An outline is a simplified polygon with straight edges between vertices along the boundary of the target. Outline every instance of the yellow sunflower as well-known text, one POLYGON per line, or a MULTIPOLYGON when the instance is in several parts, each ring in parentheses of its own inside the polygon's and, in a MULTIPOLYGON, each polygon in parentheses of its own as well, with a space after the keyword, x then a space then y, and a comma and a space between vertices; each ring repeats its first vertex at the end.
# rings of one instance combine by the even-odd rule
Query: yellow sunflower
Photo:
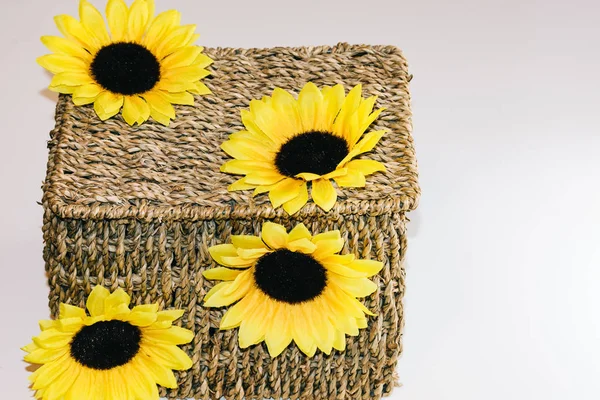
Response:
POLYGON ((279 88, 275 89, 271 97, 250 101, 250 110, 242 110, 241 117, 246 130, 234 133, 222 145, 222 149, 236 160, 225 162, 220 171, 233 174, 246 175, 228 187, 230 191, 254 189, 255 194, 268 192, 273 207, 283 206, 289 214, 295 213, 305 205, 309 198, 307 183, 311 183, 311 194, 314 202, 327 212, 335 205, 337 197, 336 191, 330 180, 334 180, 339 187, 365 187, 365 176, 380 171, 385 171, 385 166, 378 161, 365 159, 351 160, 356 156, 372 150, 385 132, 381 130, 363 134, 384 109, 372 111, 377 97, 362 98, 360 85, 353 88, 346 97, 342 84, 320 89, 309 81, 300 92, 297 100, 289 93, 279 88))
POLYGON ((25 361, 43 365, 30 376, 37 399, 92 400, 101 399, 124 400, 146 400, 159 398, 157 384, 170 388, 177 388, 177 382, 172 370, 186 370, 192 366, 192 360, 177 345, 190 342, 195 335, 189 330, 171 324, 183 315, 183 310, 158 311, 158 304, 142 305, 129 309, 130 298, 121 288, 112 293, 101 286, 95 286, 87 301, 88 316, 84 309, 61 303, 59 320, 40 322, 41 334, 33 338, 33 342, 22 349, 30 354, 25 355, 25 361))
POLYGON ((213 245, 209 250, 212 257, 217 263, 230 268, 218 267, 204 271, 205 278, 222 280, 207 293, 204 299, 206 307, 222 307, 237 302, 223 315, 219 329, 231 329, 239 327, 239 346, 243 348, 265 341, 272 357, 279 355, 293 340, 302 352, 312 358, 318 348, 328 355, 333 348, 341 351, 345 350, 345 335, 357 336, 359 329, 368 326, 365 314, 374 315, 356 298, 368 296, 376 290, 376 284, 367 278, 378 273, 382 267, 382 263, 377 261, 356 259, 352 254, 338 255, 345 244, 338 231, 329 231, 312 236, 304 224, 299 224, 287 234, 285 227, 268 221, 262 228, 261 237, 241 235, 231 237, 232 244, 213 245))
POLYGON ((128 124, 142 123, 150 117, 166 126, 175 116, 175 110, 172 104, 194 105, 194 94, 207 94, 211 91, 199 80, 210 74, 205 68, 213 61, 202 52, 204 48, 193 45, 199 36, 195 32, 195 25, 180 25, 180 12, 173 10, 166 11, 154 17, 154 0, 135 0, 129 8, 123 0, 109 0, 106 9, 108 29, 100 12, 86 0, 81 0, 79 8, 80 21, 68 15, 55 16, 56 25, 64 37, 44 36, 40 39, 53 53, 38 58, 38 64, 55 74, 49 87, 53 91, 73 95, 73 102, 77 105, 94 104, 94 109, 100 119, 105 120, 115 115, 122 109, 122 116, 128 124))

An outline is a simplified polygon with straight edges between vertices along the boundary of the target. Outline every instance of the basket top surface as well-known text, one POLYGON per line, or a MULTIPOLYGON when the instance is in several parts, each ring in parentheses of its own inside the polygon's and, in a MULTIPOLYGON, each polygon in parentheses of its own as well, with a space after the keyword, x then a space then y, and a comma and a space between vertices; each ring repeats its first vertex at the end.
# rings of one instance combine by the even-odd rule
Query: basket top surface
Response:
MULTIPOLYGON (((416 160, 411 133, 411 119, 407 64, 401 52, 395 47, 339 44, 335 46, 257 49, 207 48, 204 52, 216 61, 210 68, 213 75, 203 80, 214 94, 205 96, 196 96, 196 106, 177 106, 177 118, 167 127, 150 120, 139 126, 129 127, 119 115, 106 121, 100 121, 91 106, 75 107, 68 96, 60 95, 56 116, 57 124, 51 135, 47 177, 44 186, 44 206, 60 217, 92 219, 148 218, 199 219, 278 217, 287 215, 283 209, 272 209, 267 193, 252 197, 252 190, 229 192, 226 188, 241 176, 220 173, 220 166, 231 158, 219 148, 230 134, 243 129, 239 110, 248 108, 250 100, 271 94, 274 87, 280 87, 296 94, 310 80, 318 86, 341 83, 348 90, 359 83, 363 84, 363 96, 377 95, 376 108, 387 108, 367 131, 385 129, 389 131, 372 151, 357 157, 377 160, 386 164, 387 172, 368 175, 366 187, 354 189, 336 187, 339 199, 329 214, 376 213, 409 210, 416 207, 419 195, 416 160)), ((325 213, 310 200, 294 217, 325 213)))

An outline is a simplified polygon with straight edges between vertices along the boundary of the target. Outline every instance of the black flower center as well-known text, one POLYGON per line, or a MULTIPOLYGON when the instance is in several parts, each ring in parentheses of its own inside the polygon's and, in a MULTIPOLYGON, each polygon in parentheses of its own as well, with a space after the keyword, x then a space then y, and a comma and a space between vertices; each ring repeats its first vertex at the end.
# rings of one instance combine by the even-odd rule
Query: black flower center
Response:
POLYGON ((115 93, 126 95, 140 94, 152 89, 160 78, 160 65, 158 60, 148 49, 141 45, 134 43, 119 42, 110 44, 100 49, 91 63, 91 73, 97 83, 105 89, 115 93))
POLYGON ((295 304, 310 300, 321 294, 327 284, 326 272, 325 268, 311 256, 285 249, 281 249, 262 256, 257 262, 254 273, 255 281, 259 289, 272 298, 284 302, 295 304))
POLYGON ((142 334, 140 328, 127 322, 116 320, 102 321, 89 326, 84 326, 74 337, 70 344, 70 351, 72 358, 84 366, 98 370, 108 370, 125 364, 131 360, 139 351, 142 334))
POLYGON ((347 141, 329 132, 311 131, 293 137, 282 145, 276 156, 275 164, 280 173, 289 177, 293 177, 300 173, 304 173, 308 172, 320 175, 326 174, 335 170, 337 166, 347 155, 349 152, 347 141))

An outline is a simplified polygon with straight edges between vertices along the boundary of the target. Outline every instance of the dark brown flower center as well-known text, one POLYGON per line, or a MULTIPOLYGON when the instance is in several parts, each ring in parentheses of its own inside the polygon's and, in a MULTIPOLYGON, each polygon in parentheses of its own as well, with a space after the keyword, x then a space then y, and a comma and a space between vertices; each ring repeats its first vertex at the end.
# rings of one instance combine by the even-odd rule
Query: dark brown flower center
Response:
POLYGON ((305 173, 307 172, 322 175, 326 174, 335 170, 337 166, 349 153, 349 149, 346 140, 329 132, 311 131, 294 136, 282 145, 276 156, 275 164, 280 173, 289 177, 293 177, 300 173, 305 173))
POLYGON ((116 320, 109 321, 101 321, 89 326, 84 326, 74 337, 70 344, 70 353, 73 358, 82 365, 92 369, 101 370, 108 370, 126 364, 138 353, 142 336, 140 328, 124 321, 116 320))
POLYGON ((285 249, 281 249, 262 256, 256 263, 254 274, 255 282, 261 291, 273 299, 292 304, 308 301, 320 295, 327 285, 326 269, 317 261, 309 255, 285 249))
POLYGON ((117 94, 128 95, 140 94, 152 89, 160 79, 160 64, 156 57, 146 47, 135 43, 120 42, 110 44, 100 49, 94 58, 90 67, 91 73, 96 82, 105 89, 117 94))

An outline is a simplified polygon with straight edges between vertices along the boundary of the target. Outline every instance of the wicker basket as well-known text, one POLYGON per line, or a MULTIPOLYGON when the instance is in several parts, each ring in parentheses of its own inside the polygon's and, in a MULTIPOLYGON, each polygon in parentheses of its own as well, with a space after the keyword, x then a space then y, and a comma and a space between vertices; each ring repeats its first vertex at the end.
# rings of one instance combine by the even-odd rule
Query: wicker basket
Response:
POLYGON ((404 273, 402 263, 406 248, 405 212, 416 208, 419 192, 411 129, 407 65, 400 51, 394 47, 340 44, 336 46, 259 49, 206 48, 206 53, 215 60, 212 76, 204 80, 215 94, 196 98, 196 107, 178 106, 176 118, 168 128, 150 121, 132 129, 119 116, 101 123, 91 107, 75 107, 68 96, 61 96, 56 111, 56 128, 52 131, 47 176, 44 186, 44 254, 50 286, 49 304, 55 317, 60 301, 83 306, 87 295, 98 283, 112 289, 121 287, 131 294, 134 303, 158 302, 162 308, 175 307, 187 310, 179 323, 197 333, 192 343, 183 347, 194 360, 193 368, 179 374, 179 390, 160 392, 170 398, 225 399, 377 399, 390 393, 395 383, 395 366, 402 349, 404 273), (357 337, 347 337, 347 351, 308 358, 293 344, 275 359, 270 357, 263 342, 242 351, 237 344, 237 330, 219 331, 217 327, 225 310, 203 308, 202 299, 215 282, 203 279, 202 271, 214 266, 207 248, 227 241, 231 234, 259 234, 262 223, 268 219, 291 227, 302 221, 313 232, 339 228, 348 245, 341 251, 385 262, 383 270, 373 278, 380 288, 363 302, 377 314, 357 337), (297 92, 308 80, 320 85, 342 83, 347 89, 362 82, 364 94, 378 95, 377 106, 387 108, 371 129, 390 129, 368 158, 384 162, 388 171, 368 177, 366 189, 338 189, 338 202, 328 214, 310 202, 291 218, 281 208, 273 210, 266 195, 252 196, 252 191, 228 192, 227 188, 237 177, 221 173, 218 168, 229 157, 218 148, 230 133, 242 128, 239 112, 251 99, 270 94, 275 86, 297 92))

